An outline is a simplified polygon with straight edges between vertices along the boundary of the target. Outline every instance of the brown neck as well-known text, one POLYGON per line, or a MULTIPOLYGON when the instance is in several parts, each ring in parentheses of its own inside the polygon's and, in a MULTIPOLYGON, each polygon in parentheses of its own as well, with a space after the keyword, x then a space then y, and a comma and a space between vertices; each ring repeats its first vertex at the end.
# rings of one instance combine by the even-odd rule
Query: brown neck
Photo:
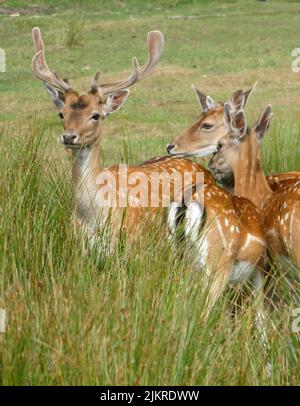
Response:
POLYGON ((89 182, 95 182, 96 186, 96 179, 101 170, 101 167, 99 155, 99 141, 92 143, 92 145, 84 147, 80 149, 73 149, 73 158, 72 179, 74 186, 77 187, 81 184, 89 182))
POLYGON ((256 135, 252 130, 251 133, 246 136, 246 140, 240 145, 238 158, 234 165, 232 166, 234 174, 235 184, 234 193, 238 196, 246 198, 253 202, 260 210, 265 202, 273 193, 267 181, 259 160, 259 146, 256 139, 256 135))

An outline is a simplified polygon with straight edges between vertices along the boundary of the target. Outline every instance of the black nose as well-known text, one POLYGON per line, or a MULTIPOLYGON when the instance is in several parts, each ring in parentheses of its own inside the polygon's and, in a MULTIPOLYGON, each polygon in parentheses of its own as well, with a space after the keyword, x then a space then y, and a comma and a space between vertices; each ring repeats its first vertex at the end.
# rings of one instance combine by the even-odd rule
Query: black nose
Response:
POLYGON ((174 144, 170 144, 167 146, 167 150, 168 154, 171 154, 171 151, 174 149, 175 145, 174 144))
POLYGON ((62 135, 63 143, 68 145, 72 144, 77 137, 77 135, 72 133, 65 133, 62 135))

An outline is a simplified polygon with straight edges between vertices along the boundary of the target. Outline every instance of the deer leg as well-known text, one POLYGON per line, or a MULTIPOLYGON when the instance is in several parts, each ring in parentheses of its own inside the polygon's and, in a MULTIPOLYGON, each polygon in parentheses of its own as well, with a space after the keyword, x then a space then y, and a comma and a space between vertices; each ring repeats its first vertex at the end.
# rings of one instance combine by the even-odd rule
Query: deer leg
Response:
POLYGON ((265 318, 263 302, 264 292, 263 294, 264 280, 263 275, 259 269, 255 269, 255 270, 251 278, 251 282, 255 290, 255 292, 258 302, 258 306, 256 316, 256 324, 259 330, 262 334, 262 337, 265 337, 264 327, 265 323, 265 318))
POLYGON ((217 301, 221 296, 224 292, 228 284, 233 264, 233 261, 226 261, 228 262, 213 272, 210 272, 209 268, 207 269, 206 276, 206 283, 208 294, 207 293, 206 304, 205 319, 207 320, 213 308, 217 301))
POLYGON ((266 366, 268 376, 272 371, 272 365, 269 356, 269 349, 270 351, 269 345, 268 338, 266 330, 266 316, 264 306, 264 277, 260 269, 256 268, 251 278, 251 282, 255 290, 257 300, 256 321, 256 326, 258 330, 267 361, 266 366))

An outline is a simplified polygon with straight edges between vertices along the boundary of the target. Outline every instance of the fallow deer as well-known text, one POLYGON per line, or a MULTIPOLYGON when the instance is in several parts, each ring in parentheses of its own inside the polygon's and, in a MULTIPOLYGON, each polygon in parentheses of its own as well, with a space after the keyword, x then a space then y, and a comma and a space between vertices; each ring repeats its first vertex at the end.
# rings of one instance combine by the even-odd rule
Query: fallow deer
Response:
MULTIPOLYGON (((217 103, 209 96, 207 96, 199 90, 193 85, 191 85, 203 110, 199 117, 193 125, 176 138, 173 143, 168 145, 167 148, 168 153, 173 156, 204 156, 214 152, 219 140, 228 133, 224 125, 224 121, 223 117, 224 113, 223 107, 223 103, 217 103)), ((248 100, 256 85, 256 83, 252 88, 245 92, 241 90, 234 93, 229 100, 229 102, 233 109, 238 110, 245 107, 248 100)))
MULTIPOLYGON (((91 242, 95 241, 108 218, 112 219, 113 225, 109 241, 109 252, 114 248, 121 232, 124 228, 129 242, 134 241, 147 221, 151 221, 157 212, 165 195, 160 178, 155 192, 149 191, 152 173, 166 174, 170 177, 175 174, 179 174, 183 176, 187 173, 191 174, 191 184, 196 183, 197 174, 204 174, 204 181, 214 183, 213 179, 209 172, 199 165, 188 160, 166 157, 137 166, 130 166, 126 168, 128 177, 124 180, 118 165, 102 169, 99 158, 99 147, 102 131, 102 122, 110 114, 122 107, 129 95, 128 87, 145 78, 151 74, 161 55, 165 39, 160 31, 153 31, 148 33, 148 43, 149 59, 141 68, 136 58, 133 59, 133 71, 127 79, 105 84, 98 84, 100 72, 96 73, 90 89, 87 94, 81 95, 71 87, 67 81, 60 78, 56 72, 50 70, 45 60, 44 51, 44 46, 40 30, 36 27, 32 32, 36 52, 32 60, 32 71, 37 78, 43 81, 50 96, 58 110, 64 129, 60 140, 64 146, 72 151, 73 161, 72 176, 75 198, 75 206, 74 215, 75 225, 81 229, 91 242), (103 207, 99 203, 98 196, 100 188, 99 178, 107 176, 108 195, 111 187, 115 187, 116 195, 113 199, 114 207, 103 207), (139 195, 134 198, 134 205, 128 206, 125 211, 126 202, 120 203, 121 197, 119 193, 121 183, 125 182, 122 193, 126 193, 136 188, 141 177, 146 178, 145 190, 140 191, 143 196, 139 195), (133 184, 128 181, 131 174, 138 175, 133 184), (158 207, 150 207, 154 193, 158 207), (112 185, 109 181, 111 174, 116 184, 112 185)), ((174 191, 171 181, 171 191, 167 191, 172 201, 174 191)))
MULTIPOLYGON (((214 151, 220 139, 228 133, 223 119, 224 113, 223 103, 217 103, 211 97, 204 94, 193 85, 192 87, 203 110, 196 122, 175 139, 172 144, 169 144, 167 148, 168 153, 173 156, 201 156, 210 154, 214 151)), ((300 172, 273 173, 267 177, 268 182, 273 191, 295 183, 300 179, 300 172)), ((218 164, 218 170, 214 171, 214 177, 225 189, 232 192, 234 185, 234 180, 231 169, 220 158, 218 164)), ((236 91, 231 97, 228 102, 232 111, 237 111, 245 108, 247 102, 256 85, 255 83, 252 88, 245 92, 241 90, 236 91)))
MULTIPOLYGON (((260 215, 254 204, 246 199, 237 197, 215 185, 205 184, 201 190, 192 196, 192 201, 187 203, 185 212, 174 202, 169 211, 169 224, 171 231, 175 234, 176 229, 180 226, 180 219, 184 218, 183 222, 186 236, 190 246, 194 247, 196 251, 193 256, 196 267, 205 269, 210 281, 210 287, 207 302, 207 315, 228 284, 237 284, 248 280, 252 283, 257 292, 262 292, 264 278, 261 269, 264 265, 265 255, 265 240, 260 215)), ((228 131, 224 124, 223 111, 223 105, 213 101, 211 97, 206 96, 194 87, 195 92, 202 107, 203 111, 196 123, 181 135, 175 139, 174 144, 170 144, 167 149, 169 154, 176 156, 201 156, 214 152, 219 141, 228 131)), ((234 93, 230 99, 231 107, 236 111, 244 107, 255 86, 244 93, 241 89, 234 93)), ((261 308, 258 313, 258 318, 261 318, 261 308)))
POLYGON ((245 116, 243 111, 233 112, 228 104, 224 104, 224 117, 226 125, 229 129, 229 133, 218 142, 217 151, 211 159, 210 166, 217 169, 220 161, 224 162, 231 168, 235 180, 234 193, 239 196, 247 198, 253 202, 259 209, 263 220, 267 246, 272 255, 276 257, 286 257, 300 268, 300 180, 286 178, 284 183, 273 192, 261 167, 259 156, 259 148, 264 136, 267 132, 272 116, 271 106, 267 107, 256 125, 251 129, 247 129, 245 116))
MULTIPOLYGON (((265 257, 265 245, 264 234, 260 215, 254 204, 247 199, 238 197, 213 184, 204 184, 199 190, 191 195, 191 201, 185 203, 185 207, 182 209, 181 201, 172 203, 169 212, 168 220, 171 231, 175 236, 177 228, 183 225, 186 238, 192 253, 192 260, 193 268, 205 271, 208 290, 206 316, 208 316, 210 311, 228 284, 236 285, 246 281, 251 282, 257 293, 261 294, 264 281, 261 269, 264 265, 265 257)), ((258 319, 262 319, 262 308, 258 309, 258 319)))
MULTIPOLYGON (((264 299, 264 272, 266 257, 266 245, 264 229, 260 212, 250 199, 243 196, 237 196, 216 185, 204 184, 201 189, 192 195, 191 202, 187 202, 184 210, 174 201, 170 207, 168 220, 171 231, 175 235, 178 228, 183 226, 187 242, 191 252, 192 268, 205 271, 205 280, 207 284, 206 311, 204 317, 208 317, 213 307, 228 285, 236 286, 248 281, 254 289, 257 300, 257 307, 256 322, 259 332, 261 341, 267 357, 269 348, 265 326, 264 299)), ((268 361, 266 366, 269 374, 272 368, 268 361)))

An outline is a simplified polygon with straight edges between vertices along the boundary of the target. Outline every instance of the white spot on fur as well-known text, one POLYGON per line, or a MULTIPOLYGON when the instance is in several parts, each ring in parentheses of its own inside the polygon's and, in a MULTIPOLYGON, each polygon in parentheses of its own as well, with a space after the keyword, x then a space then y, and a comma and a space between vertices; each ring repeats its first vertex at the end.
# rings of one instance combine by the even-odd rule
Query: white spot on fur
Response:
POLYGON ((255 242, 260 244, 264 246, 265 246, 265 241, 261 239, 260 238, 248 233, 247 236, 245 244, 242 248, 242 250, 244 250, 248 248, 249 244, 252 244, 250 243, 255 242))

